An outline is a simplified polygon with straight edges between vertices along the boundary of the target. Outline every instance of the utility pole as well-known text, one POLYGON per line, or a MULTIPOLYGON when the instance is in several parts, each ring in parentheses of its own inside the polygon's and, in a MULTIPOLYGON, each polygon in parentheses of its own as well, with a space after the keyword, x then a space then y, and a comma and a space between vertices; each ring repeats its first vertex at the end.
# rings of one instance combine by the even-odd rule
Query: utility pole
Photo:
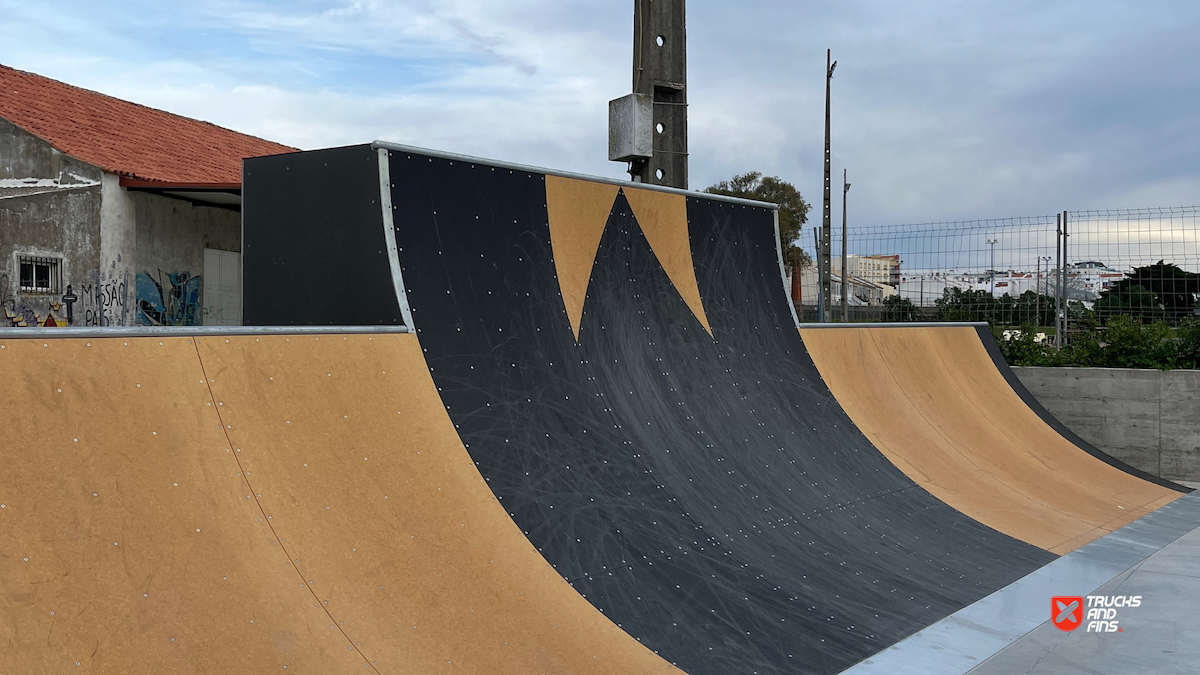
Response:
POLYGON ((842 320, 844 324, 849 322, 847 258, 847 249, 848 245, 847 234, 847 217, 846 212, 847 196, 850 185, 847 180, 847 174, 844 168, 843 211, 843 218, 841 252, 841 265, 842 287, 841 299, 842 309, 842 320))
POLYGON ((830 148, 830 85, 837 61, 831 61, 831 50, 827 49, 825 113, 824 171, 823 214, 820 248, 818 253, 823 263, 820 274, 821 298, 822 309, 819 321, 828 322, 832 320, 831 301, 831 266, 830 262, 831 250, 831 179, 830 148))
POLYGON ((688 187, 687 94, 685 0, 635 0, 633 70, 633 92, 651 97, 653 105, 652 122, 653 152, 649 158, 631 160, 629 170, 635 181, 684 189, 688 187))

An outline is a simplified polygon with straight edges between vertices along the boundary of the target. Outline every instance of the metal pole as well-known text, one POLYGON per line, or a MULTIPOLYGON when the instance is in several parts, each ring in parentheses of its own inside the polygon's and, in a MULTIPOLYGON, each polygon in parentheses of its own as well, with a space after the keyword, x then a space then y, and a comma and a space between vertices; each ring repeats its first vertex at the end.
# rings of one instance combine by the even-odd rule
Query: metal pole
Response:
POLYGON ((1062 325, 1063 337, 1062 344, 1066 345, 1066 333, 1069 316, 1068 315, 1069 308, 1068 285, 1067 268, 1069 264, 1068 249, 1068 212, 1064 210, 1062 214, 1062 286, 1063 303, 1062 308, 1062 325))
POLYGON ((1055 280, 1055 334, 1054 345, 1056 349, 1062 346, 1061 316, 1062 294, 1062 229, 1061 214, 1056 214, 1056 255, 1055 280))
POLYGON ((1040 300, 1041 296, 1040 292, 1041 282, 1041 256, 1038 257, 1035 279, 1035 289, 1034 289, 1036 298, 1035 311, 1035 319, 1036 325, 1040 325, 1040 300))
MULTIPOLYGON (((814 239, 815 249, 818 253, 816 257, 818 280, 823 279, 823 262, 819 252, 820 248, 820 236, 817 230, 814 228, 814 239)), ((822 303, 823 297, 820 287, 817 288, 816 299, 817 322, 822 323, 826 322, 825 316, 822 303)))
POLYGON ((842 309, 842 322, 849 322, 848 297, 847 249, 847 217, 846 212, 847 196, 850 185, 847 181, 847 176, 845 168, 844 171, 843 210, 843 220, 841 250, 841 265, 842 287, 841 299, 842 309))
POLYGON ((823 214, 819 255, 823 263, 820 274, 821 292, 821 322, 832 321, 831 301, 831 215, 830 112, 830 83, 837 62, 831 61, 831 50, 827 49, 824 162, 823 214))
POLYGON ((994 254, 994 247, 997 242, 998 244, 998 239, 990 239, 990 238, 985 241, 991 248, 990 273, 990 293, 994 299, 994 287, 995 289, 994 280, 995 275, 994 254))

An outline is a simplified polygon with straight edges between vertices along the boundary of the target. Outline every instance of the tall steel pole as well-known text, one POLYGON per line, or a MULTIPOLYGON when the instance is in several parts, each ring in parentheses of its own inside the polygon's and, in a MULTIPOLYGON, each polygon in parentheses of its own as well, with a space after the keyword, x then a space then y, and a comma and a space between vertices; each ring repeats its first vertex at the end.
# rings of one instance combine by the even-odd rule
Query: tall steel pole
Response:
POLYGON ((847 218, 846 213, 847 195, 850 185, 847 181, 847 174, 844 168, 843 211, 843 216, 841 250, 841 273, 842 285, 841 290, 842 320, 844 323, 849 322, 848 297, 848 291, 849 283, 847 269, 847 218))
POLYGON ((1054 344, 1057 349, 1062 346, 1061 314, 1062 300, 1063 272, 1062 254, 1063 250, 1062 243, 1062 214, 1056 214, 1056 257, 1055 280, 1055 335, 1054 344))
POLYGON ((819 254, 823 263, 820 276, 822 310, 820 314, 820 322, 828 322, 832 320, 831 297, 831 177, 830 148, 830 85, 836 62, 831 61, 831 50, 827 48, 825 115, 824 171, 823 214, 820 248, 819 254))

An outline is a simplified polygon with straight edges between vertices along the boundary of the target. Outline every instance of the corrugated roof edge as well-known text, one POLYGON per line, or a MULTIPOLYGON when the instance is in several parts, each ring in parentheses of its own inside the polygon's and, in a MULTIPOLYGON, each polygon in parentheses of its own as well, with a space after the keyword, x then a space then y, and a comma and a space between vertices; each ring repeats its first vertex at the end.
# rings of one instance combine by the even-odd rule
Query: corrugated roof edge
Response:
POLYGON ((607 177, 589 175, 489 159, 382 141, 375 141, 370 144, 373 149, 384 149, 396 152, 405 152, 455 161, 470 162, 496 167, 555 176, 566 178, 677 194, 721 201, 774 210, 778 210, 778 204, 702 192, 635 182, 607 177))

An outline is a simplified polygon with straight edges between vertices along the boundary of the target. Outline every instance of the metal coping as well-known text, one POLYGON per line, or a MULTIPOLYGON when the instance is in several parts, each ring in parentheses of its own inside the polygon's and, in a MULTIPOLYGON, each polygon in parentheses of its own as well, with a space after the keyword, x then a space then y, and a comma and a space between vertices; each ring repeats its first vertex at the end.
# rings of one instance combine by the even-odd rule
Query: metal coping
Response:
POLYGON ((410 328, 414 325, 403 277, 400 261, 394 220, 391 183, 390 178, 390 163, 387 159, 388 151, 382 148, 376 149, 381 200, 383 232, 395 294, 404 324, 410 328))
POLYGON ((988 326, 987 322, 888 322, 868 323, 861 322, 857 323, 801 323, 797 325, 800 330, 817 329, 829 329, 842 328, 846 329, 857 328, 918 328, 941 327, 973 327, 988 326))
MULTIPOLYGON (((801 325, 795 307, 795 303, 791 301, 791 290, 788 286, 788 279, 782 255, 781 238, 779 218, 779 213, 777 209, 774 213, 775 246, 777 255, 777 260, 780 273, 780 281, 783 287, 785 298, 788 298, 787 304, 790 310, 794 325, 798 327, 801 325)), ((797 269, 793 273, 800 273, 797 269)))
POLYGON ((589 175, 483 158, 376 140, 370 144, 373 149, 385 149, 391 151, 412 153, 455 161, 483 164, 484 165, 587 181, 640 189, 644 189, 715 200, 774 210, 778 210, 779 206, 773 203, 670 187, 606 177, 589 175))
POLYGON ((0 339, 69 338, 221 336, 265 335, 313 335, 336 334, 401 334, 410 332, 407 326, 215 326, 173 327, 136 326, 132 327, 40 328, 0 328, 0 339))

